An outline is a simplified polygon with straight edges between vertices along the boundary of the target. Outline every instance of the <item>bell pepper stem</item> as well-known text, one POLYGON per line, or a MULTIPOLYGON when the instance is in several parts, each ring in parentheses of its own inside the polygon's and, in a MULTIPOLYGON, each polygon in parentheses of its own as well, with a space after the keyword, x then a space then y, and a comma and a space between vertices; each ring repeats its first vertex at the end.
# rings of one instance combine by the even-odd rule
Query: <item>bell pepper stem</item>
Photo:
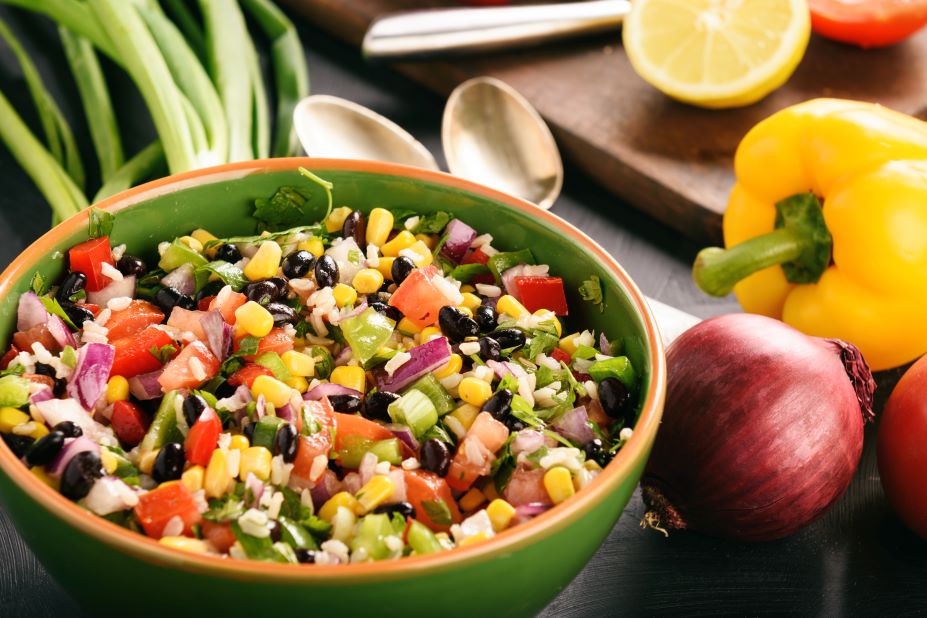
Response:
POLYGON ((739 281, 756 272, 769 267, 793 261, 799 258, 806 249, 811 240, 799 231, 791 228, 781 228, 771 232, 748 240, 728 249, 713 247, 703 249, 698 255, 693 266, 693 279, 700 289, 709 295, 721 297, 730 293, 739 281))

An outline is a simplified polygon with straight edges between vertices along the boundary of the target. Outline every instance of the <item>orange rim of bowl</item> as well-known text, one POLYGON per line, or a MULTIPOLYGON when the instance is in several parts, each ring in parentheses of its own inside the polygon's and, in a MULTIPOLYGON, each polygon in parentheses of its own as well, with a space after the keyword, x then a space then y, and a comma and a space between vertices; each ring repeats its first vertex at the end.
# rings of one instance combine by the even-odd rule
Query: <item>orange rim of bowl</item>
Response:
MULTIPOLYGON (((650 386, 632 437, 593 482, 567 501, 524 523, 504 531, 487 541, 432 555, 371 563, 311 566, 235 560, 212 555, 189 553, 162 545, 156 540, 128 530, 82 509, 34 476, 4 444, 0 451, 0 469, 30 497, 67 524, 96 539, 146 562, 187 571, 242 580, 341 585, 357 582, 393 580, 428 571, 447 570, 464 563, 475 563, 516 550, 564 528, 607 497, 645 454, 660 422, 666 385, 666 370, 663 344, 653 314, 640 291, 620 264, 590 237, 560 218, 520 198, 441 172, 395 164, 357 160, 311 158, 282 158, 234 163, 170 176, 135 187, 98 203, 97 207, 116 213, 135 204, 176 190, 262 173, 292 171, 301 166, 309 169, 350 171, 407 178, 461 190, 499 202, 542 220, 600 260, 620 283, 642 320, 651 356, 650 386)), ((61 243, 87 225, 89 213, 85 210, 67 219, 35 241, 5 269, 0 278, 0 298, 10 293, 13 284, 48 253, 48 248, 61 243)))

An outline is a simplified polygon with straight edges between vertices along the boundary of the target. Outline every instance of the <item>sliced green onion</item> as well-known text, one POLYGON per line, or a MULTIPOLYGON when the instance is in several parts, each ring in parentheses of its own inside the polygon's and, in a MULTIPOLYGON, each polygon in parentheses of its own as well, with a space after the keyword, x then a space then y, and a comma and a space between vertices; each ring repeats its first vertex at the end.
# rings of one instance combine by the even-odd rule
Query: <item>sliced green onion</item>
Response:
POLYGON ((95 203, 131 187, 135 185, 140 181, 157 175, 166 168, 166 162, 164 152, 160 141, 157 140, 138 153, 113 174, 107 182, 102 186, 93 199, 95 203))
POLYGON ((253 150, 255 158, 262 159, 270 156, 270 112, 258 53, 249 37, 243 44, 247 48, 248 58, 248 70, 253 96, 253 150))
POLYGON ((120 58, 107 33, 94 16, 93 12, 87 3, 75 0, 0 0, 0 4, 6 4, 23 8, 48 16, 59 25, 67 28, 77 34, 86 37, 99 49, 118 63, 120 58))
POLYGON ((162 0, 166 10, 172 17, 173 21, 182 33, 190 48, 196 55, 203 65, 206 61, 206 48, 205 37, 202 26, 187 4, 184 0, 162 0))

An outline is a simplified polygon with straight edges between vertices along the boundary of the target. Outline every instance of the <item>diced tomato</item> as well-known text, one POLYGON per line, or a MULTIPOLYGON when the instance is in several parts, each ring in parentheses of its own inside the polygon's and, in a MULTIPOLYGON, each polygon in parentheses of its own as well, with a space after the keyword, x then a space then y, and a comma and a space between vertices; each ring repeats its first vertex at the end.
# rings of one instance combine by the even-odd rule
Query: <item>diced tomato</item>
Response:
POLYGON ((229 522, 221 523, 212 522, 204 519, 201 523, 201 529, 204 537, 218 552, 225 553, 236 542, 236 538, 229 522))
POLYGON ((176 306, 172 310, 170 315, 167 321, 167 325, 177 328, 182 331, 186 331, 191 333, 202 342, 207 340, 205 332, 199 320, 205 315, 205 312, 189 310, 176 306))
POLYGON ((164 313, 156 306, 144 300, 132 300, 126 309, 113 312, 106 324, 108 331, 107 335, 110 340, 114 340, 133 335, 152 324, 160 324, 164 319, 164 313))
POLYGON ((134 510, 139 522, 148 536, 158 539, 162 537, 164 528, 173 517, 179 517, 184 523, 183 533, 186 536, 193 536, 193 526, 201 522, 201 516, 194 499, 189 490, 181 482, 162 486, 139 497, 139 501, 134 510))
POLYGON ((458 449, 451 463, 446 478, 449 486, 458 491, 465 491, 480 477, 490 473, 492 462, 495 458, 493 453, 476 437, 468 434, 458 445, 458 449))
POLYGON ((4 370, 8 368, 9 363, 18 355, 20 351, 15 345, 11 345, 10 349, 6 352, 0 360, 0 370, 4 370))
POLYGON ((89 240, 74 246, 69 251, 70 270, 83 273, 87 277, 86 290, 90 292, 98 291, 110 283, 110 279, 102 275, 102 267, 104 263, 115 266, 112 258, 109 237, 104 236, 89 240))
POLYGON ((206 296, 200 299, 197 303, 197 309, 200 311, 209 311, 211 305, 216 296, 212 295, 213 296, 206 296))
POLYGON ((590 400, 585 406, 587 411, 588 419, 594 422, 604 431, 612 424, 613 420, 609 417, 607 415, 599 402, 595 400, 590 400))
POLYGON ((13 337, 13 344, 17 349, 31 351, 33 343, 39 342, 49 351, 55 353, 59 352, 62 348, 51 333, 46 324, 39 324, 27 330, 16 332, 13 337))
POLYGON ((227 380, 228 384, 232 386, 239 386, 243 384, 250 389, 253 382, 259 375, 266 375, 273 378, 273 372, 269 369, 263 366, 252 363, 247 363, 240 369, 231 375, 227 380))
MULTIPOLYGON (((461 261, 461 264, 479 264, 486 265, 488 264, 489 256, 483 252, 481 248, 479 248, 465 255, 461 261)), ((471 283, 495 284, 495 279, 491 273, 485 273, 474 277, 471 279, 471 283)))
POLYGON ((129 401, 120 400, 114 403, 110 421, 115 434, 122 444, 131 448, 140 443, 147 431, 150 421, 144 411, 137 405, 129 401))
MULTIPOLYGON (((332 446, 332 439, 331 430, 334 426, 334 412, 326 397, 321 400, 305 402, 303 407, 306 414, 311 414, 321 427, 320 431, 307 436, 300 436, 297 452, 291 475, 303 479, 308 479, 314 459, 319 455, 323 455, 327 457, 332 446)), ((297 429, 302 432, 303 418, 301 413, 297 419, 297 429)))
POLYGON ((100 312, 100 308, 97 304, 82 302, 84 303, 80 303, 80 306, 89 311, 96 317, 100 312))
POLYGON ((160 349, 173 343, 172 337, 164 331, 154 326, 149 326, 137 334, 111 341, 115 349, 114 360, 110 375, 120 375, 127 378, 157 370, 161 367, 161 361, 151 352, 152 348, 160 349))
POLYGON ((184 448, 187 460, 193 464, 207 466, 215 448, 222 429, 222 423, 216 412, 208 407, 190 429, 184 443, 184 448))
POLYGON ((357 437, 372 441, 386 440, 394 437, 391 431, 382 425, 357 415, 338 413, 333 413, 336 431, 335 450, 341 450, 345 445, 345 439, 357 437))
POLYGON ((548 355, 559 363, 561 362, 565 363, 569 366, 572 362, 572 358, 570 354, 563 350, 557 347, 548 355))
POLYGON ((448 483, 435 473, 422 470, 404 470, 404 476, 406 487, 406 500, 415 507, 416 519, 433 530, 447 532, 450 528, 450 524, 440 524, 435 522, 430 518, 424 505, 425 502, 443 501, 450 511, 452 523, 460 523, 461 517, 458 506, 452 494, 448 483))
POLYGON ((563 281, 560 277, 534 276, 519 276, 514 278, 515 283, 521 302, 527 310, 533 313, 541 309, 547 309, 559 316, 568 316, 568 310, 563 281))
POLYGON ((481 412, 477 416, 468 431, 467 436, 476 436, 488 450, 494 453, 502 447, 509 435, 509 430, 505 425, 497 420, 488 412, 481 412))
MULTIPOLYGON (((294 340, 281 328, 273 328, 270 333, 260 340, 257 353, 253 356, 244 357, 250 361, 266 352, 275 352, 279 354, 292 350, 294 346, 294 340)), ((238 351, 240 348, 241 337, 233 342, 233 351, 238 351)))
POLYGON ((399 309, 407 319, 420 328, 424 328, 433 324, 437 321, 440 308, 452 304, 449 300, 434 283, 434 278, 441 276, 434 266, 429 267, 413 270, 392 295, 389 300, 389 304, 399 309))
POLYGON ((514 506, 518 506, 533 503, 552 504, 543 482, 545 470, 539 468, 530 470, 519 467, 515 471, 509 481, 503 493, 505 499, 514 506))
POLYGON ((239 307, 247 302, 247 298, 244 293, 232 292, 223 296, 223 302, 220 304, 218 303, 219 297, 217 296, 214 301, 209 304, 209 310, 218 310, 222 315, 224 320, 230 324, 234 324, 236 320, 235 316, 235 312, 239 307))
POLYGON ((221 363, 202 341, 194 341, 186 346, 177 356, 166 365, 158 380, 165 392, 185 388, 193 388, 211 379, 218 373, 221 363), (203 370, 200 375, 191 368, 191 363, 195 365, 196 361, 200 364, 203 370))

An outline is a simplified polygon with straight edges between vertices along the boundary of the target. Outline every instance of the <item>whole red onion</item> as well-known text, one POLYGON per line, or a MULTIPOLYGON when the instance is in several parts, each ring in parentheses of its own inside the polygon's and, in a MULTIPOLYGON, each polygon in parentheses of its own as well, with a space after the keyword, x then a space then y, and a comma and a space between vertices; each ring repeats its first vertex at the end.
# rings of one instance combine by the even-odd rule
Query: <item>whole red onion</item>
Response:
POLYGON ((870 370, 855 346, 838 340, 809 337, 775 319, 749 314, 733 314, 710 319, 691 328, 672 344, 667 353, 668 384, 663 421, 641 482, 644 499, 663 527, 695 530, 721 537, 757 541, 780 538, 792 534, 816 519, 845 492, 854 474, 862 451, 863 425, 874 417, 871 406, 875 385, 870 370))

